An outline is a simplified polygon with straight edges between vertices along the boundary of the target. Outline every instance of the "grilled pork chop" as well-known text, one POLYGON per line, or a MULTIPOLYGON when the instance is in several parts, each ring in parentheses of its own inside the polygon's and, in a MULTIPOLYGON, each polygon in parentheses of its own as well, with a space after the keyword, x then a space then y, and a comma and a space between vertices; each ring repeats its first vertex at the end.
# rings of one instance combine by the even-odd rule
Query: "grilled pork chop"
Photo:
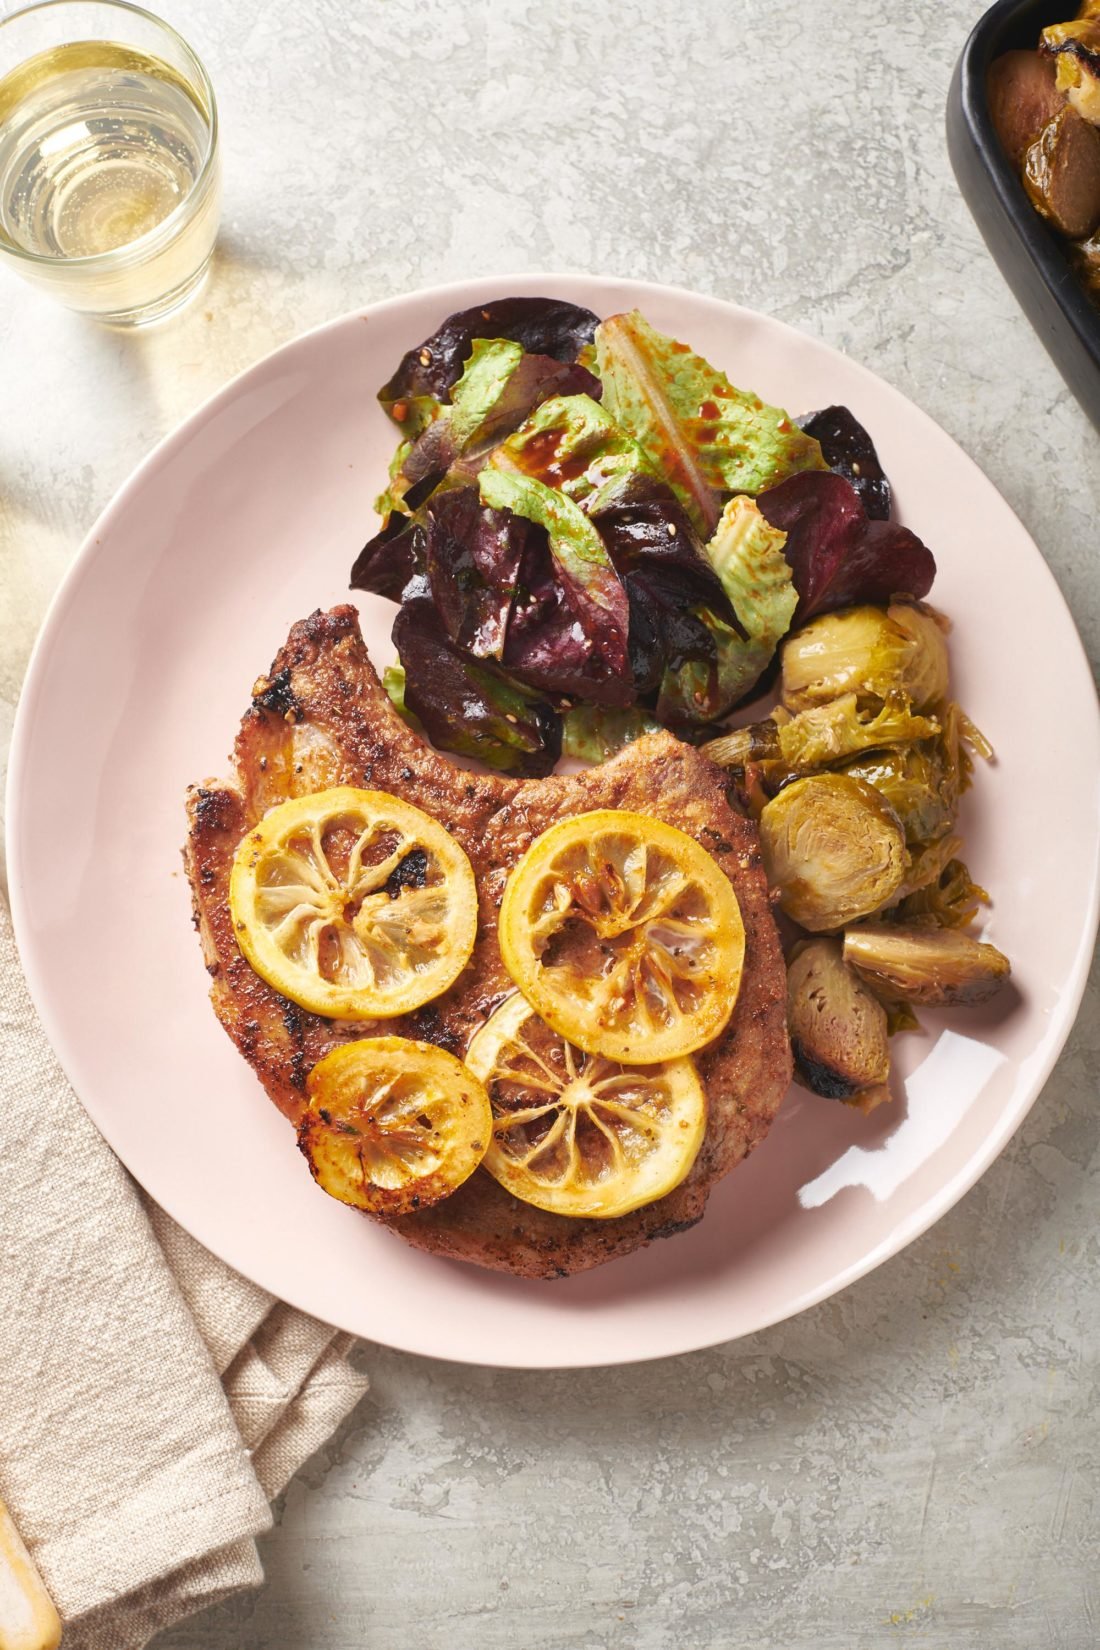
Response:
POLYGON ((562 1217, 519 1202, 480 1169, 449 1199, 386 1223, 415 1246, 494 1269, 535 1277, 564 1276, 599 1264, 698 1222, 712 1186, 764 1138, 791 1078, 784 966, 753 825, 730 805, 721 769, 667 732, 652 733, 588 772, 524 781, 463 771, 424 742, 395 712, 371 665, 353 606, 340 606, 295 624, 267 677, 258 682, 235 745, 235 779, 190 787, 188 801, 190 828, 185 856, 216 1014, 277 1105, 296 1124, 306 1107, 305 1080, 313 1065, 338 1043, 384 1033, 433 1042, 461 1056, 473 1033, 513 988, 498 955, 497 911, 508 872, 535 837, 561 818, 598 808, 631 808, 665 819, 698 839, 726 871, 738 896, 747 935, 741 992, 725 1033, 695 1058, 709 1099, 704 1143, 686 1181, 655 1203, 608 1221, 562 1217), (479 933, 470 963, 447 993, 412 1014, 383 1022, 338 1022, 316 1016, 288 1001, 257 976, 236 946, 228 902, 229 875, 236 849, 250 827, 275 803, 338 784, 390 791, 443 822, 470 857, 479 890, 479 933))

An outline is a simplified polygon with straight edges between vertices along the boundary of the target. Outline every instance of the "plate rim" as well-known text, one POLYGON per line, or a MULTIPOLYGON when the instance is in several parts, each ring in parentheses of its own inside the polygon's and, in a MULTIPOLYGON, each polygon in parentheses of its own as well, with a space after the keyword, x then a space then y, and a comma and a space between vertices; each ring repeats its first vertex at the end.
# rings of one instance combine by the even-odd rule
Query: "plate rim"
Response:
MULTIPOLYGON (((962 445, 918 404, 884 378, 831 343, 762 311, 680 285, 639 280, 634 277, 569 271, 512 271, 417 287, 347 311, 293 336, 247 365, 207 397, 144 454, 98 514, 52 596, 32 648, 17 705, 11 738, 5 801, 10 906, 17 950, 33 1005, 68 1082, 106 1144, 133 1174, 71 1079, 61 1018, 51 1013, 31 947, 22 942, 30 921, 23 902, 21 799, 24 769, 29 766, 33 712, 46 680, 52 643, 115 519, 159 462, 203 421, 233 399, 244 382, 321 335, 401 309, 411 301, 438 298, 450 313, 457 295, 468 295, 467 307, 488 300, 488 291, 546 288, 548 297, 562 282, 591 289, 627 288, 769 324, 792 339, 844 360, 846 368, 886 392, 954 448, 956 454, 985 488, 992 490, 1028 542, 1077 643, 1078 659, 1093 690, 1089 700, 1094 747, 1100 750, 1100 706, 1088 656, 1068 602, 1043 553, 1009 502, 962 445)), ((951 1210, 993 1164, 1035 1105, 1064 1049, 1080 1011, 1100 922, 1100 835, 1098 831, 1092 880, 1077 953, 1058 1005, 1060 1025, 1016 1108, 1005 1112, 964 1166, 921 1208, 851 1266, 731 1336, 706 1334, 683 1338, 672 1351, 626 1350, 613 1363, 581 1353, 552 1362, 513 1356, 487 1358, 432 1347, 431 1336, 388 1336, 378 1343, 404 1353, 485 1368, 550 1370, 627 1366, 732 1343, 786 1321, 846 1289, 907 1247, 951 1210)), ((224 1263, 276 1297, 314 1317, 316 1308, 234 1260, 218 1255, 224 1263)), ((191 1235, 191 1226, 170 1200, 153 1199, 191 1235)), ((350 1323, 334 1324, 359 1338, 375 1339, 350 1323)))

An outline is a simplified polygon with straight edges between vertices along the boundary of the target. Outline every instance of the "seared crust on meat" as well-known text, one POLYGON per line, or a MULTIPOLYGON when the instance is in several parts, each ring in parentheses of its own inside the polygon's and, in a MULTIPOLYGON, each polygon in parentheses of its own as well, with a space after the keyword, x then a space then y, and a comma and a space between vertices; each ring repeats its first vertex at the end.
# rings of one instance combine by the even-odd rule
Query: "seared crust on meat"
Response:
POLYGON ((702 1216, 711 1187, 764 1138, 790 1081, 784 965, 753 824, 731 806, 721 769, 665 731, 648 735, 588 772, 524 781, 467 772, 430 747, 396 714, 370 662, 353 607, 344 605, 296 623, 267 676, 258 682, 235 745, 236 780, 192 786, 188 795, 189 834, 185 856, 216 1014, 275 1102, 293 1123, 305 1108, 305 1080, 314 1063, 340 1042, 389 1033, 431 1041, 461 1056, 475 1031, 512 988, 498 954, 497 913, 507 874, 534 838, 559 819, 597 808, 627 808, 661 817, 697 838, 727 873, 738 896, 747 938, 741 991, 727 1030, 696 1058, 709 1100, 704 1144, 685 1182, 655 1203, 609 1221, 560 1217, 517 1201, 481 1170, 440 1205, 386 1223, 417 1247, 522 1276, 553 1277, 584 1270, 692 1225, 702 1216), (335 785, 389 790, 431 814, 449 829, 471 859, 479 889, 479 935, 468 966, 448 992, 411 1015, 382 1022, 336 1022, 313 1015, 282 997, 253 972, 236 945, 228 901, 229 876, 236 849, 247 830, 275 803, 335 785))

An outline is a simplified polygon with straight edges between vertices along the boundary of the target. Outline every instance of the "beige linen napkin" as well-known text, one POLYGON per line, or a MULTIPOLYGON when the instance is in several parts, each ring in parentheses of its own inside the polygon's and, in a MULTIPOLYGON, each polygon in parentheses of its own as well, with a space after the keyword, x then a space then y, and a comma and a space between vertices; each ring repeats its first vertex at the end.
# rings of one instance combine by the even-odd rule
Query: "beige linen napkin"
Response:
POLYGON ((0 1493, 63 1616, 66 1650, 133 1650, 169 1624, 263 1578, 253 1538, 271 1524, 270 1501, 356 1404, 368 1383, 346 1360, 353 1340, 280 1303, 221 1263, 139 1193, 74 1096, 37 1021, 18 965, 7 905, 0 894, 0 1493))

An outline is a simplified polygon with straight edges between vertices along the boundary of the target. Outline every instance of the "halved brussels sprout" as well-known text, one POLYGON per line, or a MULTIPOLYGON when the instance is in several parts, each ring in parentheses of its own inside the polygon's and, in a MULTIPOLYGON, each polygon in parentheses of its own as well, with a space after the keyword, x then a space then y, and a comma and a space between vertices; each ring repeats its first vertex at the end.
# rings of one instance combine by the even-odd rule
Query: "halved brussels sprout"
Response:
POLYGON ((763 810, 760 819, 761 844, 769 882, 779 890, 780 905, 789 916, 813 933, 838 929, 887 905, 903 882, 909 865, 904 833, 895 813, 873 787, 858 778, 832 773, 806 776, 785 787, 763 810))
POLYGON ((846 929, 842 957, 876 990, 882 989, 887 995, 930 1006, 974 1005, 990 998, 1005 984, 1011 973, 1010 961, 996 948, 957 931, 937 928, 920 929, 884 924, 872 924, 846 929))
POLYGON ((849 693, 886 700, 890 695, 903 694, 918 712, 945 698, 948 687, 948 659, 944 621, 926 605, 895 603, 885 610, 867 605, 821 616, 787 639, 782 648, 782 701, 789 710, 798 711, 836 699, 849 693))
POLYGON ((890 1068, 887 1015, 881 1003, 843 959, 839 940, 815 939, 797 947, 788 964, 788 1020, 797 1079, 816 1094, 851 1102, 886 1083, 890 1068))

